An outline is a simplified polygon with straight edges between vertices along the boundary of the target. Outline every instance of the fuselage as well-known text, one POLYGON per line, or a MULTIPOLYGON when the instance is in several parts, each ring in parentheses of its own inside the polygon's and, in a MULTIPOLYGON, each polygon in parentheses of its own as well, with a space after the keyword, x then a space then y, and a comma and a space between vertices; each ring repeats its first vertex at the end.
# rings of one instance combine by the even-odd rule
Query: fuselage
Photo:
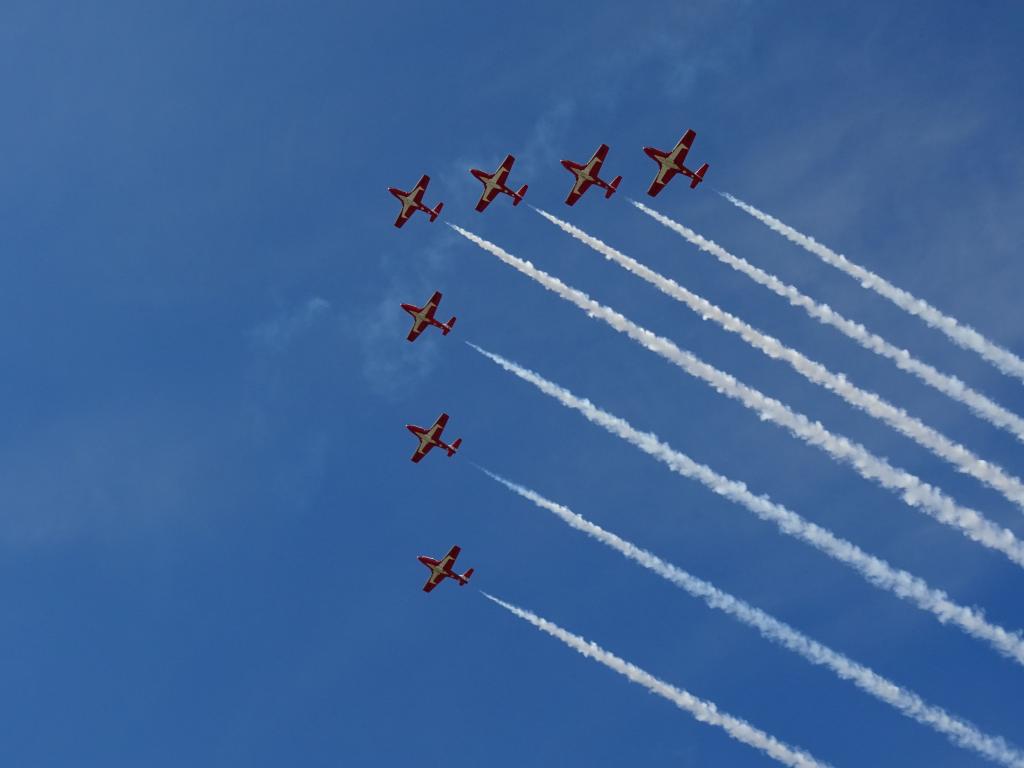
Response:
POLYGON ((475 171, 474 176, 484 184, 484 195, 489 196, 494 190, 511 194, 505 185, 496 181, 495 178, 499 175, 498 172, 489 175, 479 171, 475 171))
POLYGON ((609 187, 597 174, 593 169, 597 164, 597 158, 592 158, 586 165, 582 166, 573 165, 567 162, 564 165, 575 174, 577 178, 577 187, 586 182, 596 185, 603 188, 609 187))
POLYGON ((414 318, 414 319, 417 328, 421 323, 434 323, 429 307, 418 308, 410 304, 402 304, 401 307, 414 318))
POLYGON ((429 446, 436 446, 448 450, 449 448, 446 444, 435 436, 439 429, 436 425, 427 430, 411 425, 407 425, 407 429, 418 438, 420 443, 418 451, 422 452, 429 446))
POLYGON ((402 210, 401 215, 405 216, 411 208, 415 210, 426 211, 426 207, 416 201, 417 189, 410 192, 405 192, 396 188, 389 188, 389 192, 399 199, 402 205, 402 210))

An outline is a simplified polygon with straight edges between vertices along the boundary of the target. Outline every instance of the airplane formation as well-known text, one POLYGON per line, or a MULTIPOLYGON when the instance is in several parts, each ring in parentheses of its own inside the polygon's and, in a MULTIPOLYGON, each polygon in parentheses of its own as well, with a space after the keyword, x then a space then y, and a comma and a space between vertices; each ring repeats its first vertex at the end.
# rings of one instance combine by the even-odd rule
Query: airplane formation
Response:
MULTIPOLYGON (((691 179, 690 188, 696 189, 710 166, 705 162, 695 172, 685 166, 684 162, 696 136, 694 130, 687 130, 673 149, 667 152, 646 146, 642 150, 658 164, 658 171, 647 192, 652 197, 657 196, 676 174, 681 174, 691 179)), ((608 183, 599 176, 609 151, 608 145, 602 143, 588 161, 582 164, 569 160, 561 160, 562 166, 574 175, 573 186, 564 202, 572 207, 592 185, 605 190, 605 199, 610 198, 617 190, 622 180, 621 174, 608 183)), ((517 191, 506 184, 516 158, 509 153, 493 173, 474 168, 469 169, 470 174, 483 184, 483 190, 474 210, 482 213, 501 194, 511 197, 513 207, 518 206, 529 188, 525 183, 517 191)), ((419 442, 410 460, 417 464, 435 447, 445 450, 449 459, 456 454, 463 440, 459 438, 449 444, 440 439, 450 417, 444 411, 429 428, 408 424, 406 428, 419 442)), ((445 203, 439 202, 432 209, 422 202, 431 179, 425 173, 410 192, 389 186, 388 191, 399 200, 402 206, 394 226, 401 229, 416 211, 428 214, 430 222, 436 221, 445 203)), ((414 319, 407 337, 408 342, 414 342, 428 327, 436 327, 447 337, 456 323, 455 315, 446 323, 437 320, 435 314, 442 297, 441 291, 435 291, 423 307, 403 302, 400 307, 414 319)), ((464 587, 473 575, 474 567, 461 574, 454 571, 453 566, 462 549, 456 544, 440 561, 421 554, 417 559, 432 571, 422 590, 428 593, 448 577, 464 587)))
MULTIPOLYGON (((703 180, 709 166, 705 161, 695 172, 685 166, 684 162, 696 136, 696 131, 688 129, 673 149, 667 152, 650 147, 644 147, 643 151, 658 164, 658 171, 647 192, 652 197, 657 196, 677 173, 691 178, 690 188, 695 189, 703 180)), ((560 163, 576 177, 565 203, 572 206, 592 185, 604 189, 606 199, 614 195, 623 177, 618 175, 609 184, 598 176, 609 150, 608 145, 602 144, 587 163, 581 164, 564 159, 560 163)), ((515 207, 523 200, 529 187, 525 184, 515 191, 506 184, 516 158, 509 153, 493 174, 474 168, 468 171, 485 186, 475 207, 475 211, 482 212, 501 194, 510 196, 515 207)), ((416 210, 426 213, 432 222, 436 220, 444 205, 441 201, 432 210, 421 201, 431 178, 424 174, 411 192, 406 192, 391 186, 387 190, 401 202, 402 208, 394 225, 401 229, 416 210)))

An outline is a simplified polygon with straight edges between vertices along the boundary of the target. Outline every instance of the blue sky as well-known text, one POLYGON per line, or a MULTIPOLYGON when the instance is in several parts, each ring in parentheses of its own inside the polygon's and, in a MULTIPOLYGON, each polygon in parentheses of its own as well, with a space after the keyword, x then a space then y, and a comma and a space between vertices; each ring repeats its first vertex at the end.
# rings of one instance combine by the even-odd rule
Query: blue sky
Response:
POLYGON ((983 761, 571 530, 474 470, 474 462, 528 486, 765 610, 990 732, 1024 745, 1024 670, 662 466, 495 367, 461 342, 470 340, 533 369, 973 606, 1006 628, 1024 628, 1024 575, 1001 556, 974 545, 535 285, 443 226, 453 221, 535 263, 730 373, 851 437, 1024 536, 1020 510, 905 439, 693 314, 505 198, 475 214, 479 184, 465 171, 518 155, 512 182, 530 184, 528 198, 908 410, 1016 474, 1024 473, 1020 444, 890 365, 814 322, 633 209, 655 171, 641 146, 670 147, 689 126, 699 133, 690 159, 711 164, 705 185, 693 193, 678 179, 654 206, 1018 411, 1024 410, 1022 386, 755 222, 714 193, 725 189, 803 230, 1022 354, 1020 243, 1024 237, 1020 42, 1024 13, 1011 4, 669 3, 358 5, 326 2, 66 3, 10 1, 0 12, 0 142, 0 326, 4 428, 0 433, 0 759, 7 766, 278 766, 401 765, 426 758, 457 765, 769 765, 769 761, 482 600, 475 586, 536 612, 836 766, 984 765, 983 761), (601 141, 611 145, 606 174, 625 178, 612 201, 592 192, 571 210, 561 204, 572 180, 557 160, 586 160, 601 141), (428 424, 443 409, 465 446, 452 461, 434 454, 417 467, 404 423, 428 424), (460 322, 448 338, 432 331, 410 346, 401 302, 422 302, 436 289, 460 322), (439 555, 458 542, 474 586, 423 594, 419 554, 439 555), (433 176, 427 202, 445 201, 442 220, 391 227, 398 207, 387 186, 410 187, 422 172, 433 176))

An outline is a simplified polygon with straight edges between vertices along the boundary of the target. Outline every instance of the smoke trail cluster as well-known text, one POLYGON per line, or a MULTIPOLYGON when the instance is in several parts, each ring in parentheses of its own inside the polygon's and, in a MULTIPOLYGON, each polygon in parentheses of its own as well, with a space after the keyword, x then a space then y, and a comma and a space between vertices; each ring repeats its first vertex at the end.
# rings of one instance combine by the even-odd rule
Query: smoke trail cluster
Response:
POLYGON ((819 447, 835 459, 848 463, 861 475, 896 493, 909 505, 917 508, 942 523, 961 530, 967 537, 989 548, 1002 552, 1015 563, 1024 567, 1024 546, 1009 530, 999 527, 974 510, 962 507, 939 490, 906 471, 894 467, 859 444, 829 432, 825 427, 710 365, 666 339, 651 332, 531 264, 510 254, 499 247, 456 225, 448 224, 452 229, 562 298, 574 303, 592 317, 598 318, 689 373, 711 385, 716 391, 738 401, 759 414, 761 418, 778 424, 809 444, 819 447))
POLYGON ((925 383, 953 399, 966 405, 980 418, 1011 433, 1024 443, 1024 419, 971 388, 956 377, 941 372, 876 334, 869 331, 862 325, 850 320, 826 305, 818 303, 792 286, 737 256, 678 222, 636 201, 631 201, 633 205, 646 214, 683 237, 692 244, 785 299, 793 306, 801 308, 811 317, 826 325, 832 326, 867 350, 892 361, 897 367, 914 375, 925 383))
POLYGON ((1024 360, 1002 347, 990 341, 974 329, 962 325, 954 318, 943 313, 925 301, 894 285, 878 275, 854 263, 808 236, 803 234, 773 217, 727 193, 722 193, 726 199, 773 230, 817 256, 823 261, 857 280, 864 287, 884 297, 908 313, 920 318, 931 327, 940 331, 960 347, 974 351, 1005 374, 1024 380, 1024 360))
POLYGON ((828 764, 818 761, 807 753, 789 746, 743 720, 721 712, 714 703, 702 699, 669 684, 602 648, 595 643, 588 641, 529 611, 512 605, 484 592, 484 596, 506 610, 566 644, 587 658, 595 660, 637 684, 675 704, 701 722, 721 728, 731 737, 758 750, 782 764, 796 768, 825 768, 828 764))
POLYGON ((1011 747, 1002 738, 986 735, 970 724, 925 701, 918 695, 879 675, 869 668, 827 647, 761 610, 604 529, 564 506, 548 500, 538 493, 481 468, 484 473, 502 485, 538 506, 551 512, 567 524, 606 545, 714 608, 757 630, 765 638, 794 652, 812 664, 825 667, 842 679, 851 681, 865 692, 891 706, 907 717, 939 732, 961 747, 975 751, 994 761, 1010 766, 1024 766, 1024 755, 1011 747))
POLYGON ((857 387, 843 375, 837 374, 776 339, 759 331, 743 321, 675 282, 609 246, 602 241, 536 207, 538 213, 570 235, 649 283, 670 297, 686 305, 704 319, 710 319, 726 330, 737 334, 746 342, 771 358, 785 360, 796 371, 808 380, 836 393, 846 401, 913 440, 964 473, 968 474, 1002 493, 1006 498, 1024 508, 1024 484, 998 466, 979 458, 965 447, 954 442, 936 430, 875 394, 857 387))
POLYGON ((509 360, 467 342, 469 346, 507 371, 536 387, 565 406, 579 412, 590 421, 631 444, 663 463, 678 474, 701 483, 711 491, 744 507, 761 519, 776 524, 781 532, 804 541, 830 557, 851 567, 869 582, 935 615, 940 622, 954 624, 972 636, 993 646, 997 651, 1024 666, 1024 639, 1021 635, 989 623, 980 611, 956 604, 943 591, 935 589, 919 578, 859 549, 856 545, 809 521, 785 507, 763 496, 754 495, 743 483, 725 477, 665 444, 654 434, 637 430, 626 421, 603 410, 568 390, 509 360))

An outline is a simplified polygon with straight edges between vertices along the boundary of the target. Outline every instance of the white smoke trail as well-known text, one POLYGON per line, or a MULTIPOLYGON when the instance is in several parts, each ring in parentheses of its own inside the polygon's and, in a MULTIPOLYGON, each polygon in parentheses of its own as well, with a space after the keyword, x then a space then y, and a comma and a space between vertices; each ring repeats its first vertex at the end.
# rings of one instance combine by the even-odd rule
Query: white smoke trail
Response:
POLYGON ((905 503, 921 510, 943 524, 959 529, 969 538, 987 547, 1002 552, 1018 565, 1024 566, 1024 546, 1009 530, 999 527, 974 510, 960 506, 945 494, 906 471, 894 467, 859 444, 830 432, 818 422, 814 422, 780 402, 741 382, 678 347, 672 342, 632 322, 619 313, 595 301, 580 291, 468 231, 449 223, 449 227, 561 297, 575 304, 589 315, 598 318, 692 375, 706 382, 718 392, 736 400, 759 414, 761 418, 778 424, 809 444, 819 447, 835 459, 849 463, 863 477, 899 494, 905 503))
POLYGON ((897 367, 916 376, 925 383, 953 399, 966 405, 980 418, 1011 433, 1024 443, 1024 419, 973 389, 957 378, 943 373, 868 330, 862 325, 850 320, 826 305, 820 304, 790 285, 719 246, 678 222, 632 199, 632 204, 700 249, 712 255, 727 265, 784 298, 793 306, 802 308, 813 318, 824 324, 832 326, 868 350, 892 361, 897 367))
POLYGON ((593 643, 588 641, 529 611, 507 603, 483 591, 485 597, 546 633, 558 639, 587 658, 595 660, 651 692, 668 700, 689 713, 698 721, 721 728, 731 737, 760 751, 782 764, 796 768, 823 768, 828 765, 817 760, 807 753, 789 746, 743 720, 721 712, 714 703, 704 700, 661 680, 593 643))
POLYGON ((720 193, 729 201, 773 230, 817 256, 823 261, 857 280, 864 287, 886 298, 905 311, 920 318, 927 324, 943 333, 958 346, 974 351, 1005 374, 1024 380, 1024 360, 1008 350, 990 341, 970 327, 961 325, 956 319, 943 313, 923 300, 897 287, 878 275, 854 263, 808 236, 801 233, 777 219, 727 193, 720 193))
POLYGON ((981 459, 964 446, 954 442, 938 431, 872 392, 861 389, 841 374, 837 374, 773 337, 763 333, 737 317, 576 227, 542 210, 534 208, 539 214, 571 236, 688 307, 704 319, 710 319, 729 332, 735 333, 751 346, 758 349, 771 358, 784 360, 804 378, 837 394, 850 404, 888 425, 951 464, 959 471, 969 475, 1003 494, 1009 500, 1024 509, 1024 483, 998 466, 981 459))
POLYGON ((763 637, 796 653, 811 663, 829 669, 842 679, 850 681, 870 695, 893 707, 904 715, 943 734, 958 746, 975 751, 996 762, 1010 766, 1024 766, 1024 754, 1007 744, 1004 739, 984 734, 972 725, 923 700, 916 694, 879 675, 872 670, 806 636, 794 628, 761 610, 604 529, 564 506, 549 500, 531 490, 480 467, 484 473, 510 490, 554 514, 570 526, 592 537, 706 603, 709 607, 720 610, 758 631, 763 637))
POLYGON ((766 522, 774 523, 782 533, 804 541, 831 558, 852 568, 869 582, 931 613, 942 623, 951 623, 977 639, 987 642, 999 652, 1019 664, 1024 665, 1024 636, 988 622, 980 610, 960 605, 952 601, 945 592, 931 587, 923 580, 865 552, 852 543, 805 519, 796 513, 764 496, 755 495, 743 483, 730 479, 695 461, 664 443, 654 434, 637 430, 626 421, 598 408, 588 400, 577 397, 570 391, 515 363, 467 342, 475 350, 502 368, 534 386, 563 405, 579 412, 588 420, 638 448, 667 466, 679 475, 697 481, 716 494, 741 505, 766 522))

